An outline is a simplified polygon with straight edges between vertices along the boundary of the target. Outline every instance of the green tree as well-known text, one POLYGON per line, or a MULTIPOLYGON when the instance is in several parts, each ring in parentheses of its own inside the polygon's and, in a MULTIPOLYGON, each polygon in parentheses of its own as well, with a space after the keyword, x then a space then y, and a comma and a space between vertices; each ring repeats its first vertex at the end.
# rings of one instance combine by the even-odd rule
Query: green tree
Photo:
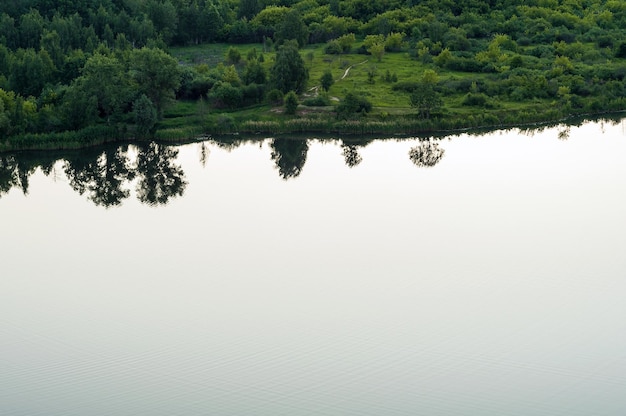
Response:
POLYGON ((336 40, 340 46, 343 53, 349 53, 352 47, 356 40, 354 33, 350 33, 341 36, 338 38, 336 40))
POLYGON ((402 33, 392 32, 386 37, 385 42, 385 49, 388 51, 398 51, 402 49, 404 45, 404 34, 402 33))
POLYGON ((250 20, 259 12, 261 8, 258 0, 239 0, 239 6, 237 12, 237 17, 240 19, 244 19, 250 20))
POLYGON ((297 43, 293 41, 289 41, 284 45, 280 47, 277 53, 275 62, 271 70, 271 82, 274 87, 285 93, 292 90, 300 93, 304 88, 309 76, 308 71, 303 60, 298 51, 297 43))
POLYGON ((146 7, 148 16, 154 25, 155 29, 166 43, 170 43, 176 33, 178 24, 178 15, 174 6, 170 0, 148 0, 146 7))
POLYGON ((444 104, 440 95, 436 90, 436 87, 438 80, 437 74, 432 70, 425 70, 419 83, 417 87, 410 96, 410 103, 412 107, 417 108, 422 118, 429 119, 432 112, 440 108, 444 104))
POLYGON ((258 84, 265 84, 267 81, 267 72, 265 68, 258 60, 254 59, 255 60, 249 60, 243 73, 242 77, 245 84, 249 84, 253 83, 258 84))
POLYGON ((240 51, 236 48, 231 46, 228 50, 226 55, 226 59, 228 63, 235 65, 239 63, 241 60, 241 55, 240 51))
POLYGON ((383 56, 385 52, 385 47, 384 43, 376 43, 372 45, 366 50, 370 53, 370 54, 376 58, 378 62, 381 62, 383 56))
POLYGON ((321 87, 323 90, 328 91, 334 82, 333 75, 332 77, 332 73, 328 68, 323 74, 320 79, 321 87))
POLYGON ((145 48, 133 50, 130 60, 130 71, 132 78, 135 82, 137 91, 146 95, 154 104, 157 110, 157 114, 161 119, 164 107, 173 100, 175 92, 180 87, 181 77, 181 72, 177 61, 172 57, 160 49, 143 47, 145 48))
POLYGON ((133 114, 136 127, 137 135, 141 137, 148 136, 152 131, 158 119, 157 113, 154 103, 144 94, 140 94, 142 95, 133 102, 133 114))
POLYGON ((130 85, 124 66, 115 56, 107 56, 97 53, 87 60, 82 71, 82 75, 75 82, 74 87, 88 97, 94 97, 97 114, 104 117, 109 121, 111 116, 118 115, 121 111, 123 106, 130 101, 131 94, 130 85))
POLYGON ((282 21, 278 26, 275 34, 275 38, 279 45, 288 40, 296 40, 300 48, 308 43, 309 31, 300 14, 297 10, 292 10, 287 13, 282 21))

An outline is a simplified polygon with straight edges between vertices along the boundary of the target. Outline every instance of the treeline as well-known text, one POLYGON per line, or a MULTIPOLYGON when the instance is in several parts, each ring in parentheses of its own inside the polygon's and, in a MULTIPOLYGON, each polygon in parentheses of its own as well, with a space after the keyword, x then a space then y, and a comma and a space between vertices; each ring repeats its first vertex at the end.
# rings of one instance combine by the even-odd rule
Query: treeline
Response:
POLYGON ((602 48, 614 46, 614 42, 621 42, 626 15, 626 4, 618 0, 325 0, 88 0, 67 1, 47 0, 15 0, 0 4, 0 34, 3 44, 12 50, 43 47, 54 41, 54 31, 59 37, 59 46, 65 53, 71 48, 92 52, 101 41, 112 47, 119 41, 127 41, 136 47, 148 46, 153 41, 165 45, 187 45, 207 42, 252 43, 283 36, 285 17, 292 11, 297 12, 305 26, 304 42, 321 43, 351 32, 358 35, 400 33, 417 40, 424 39, 452 50, 472 50, 477 40, 488 38, 494 34, 506 34, 523 45, 559 42, 593 42, 602 48))

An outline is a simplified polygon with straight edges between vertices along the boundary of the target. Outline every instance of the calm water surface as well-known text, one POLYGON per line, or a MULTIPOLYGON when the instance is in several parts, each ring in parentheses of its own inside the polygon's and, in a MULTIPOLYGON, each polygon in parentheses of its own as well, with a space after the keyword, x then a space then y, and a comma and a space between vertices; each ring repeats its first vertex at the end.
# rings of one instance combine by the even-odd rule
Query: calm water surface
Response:
POLYGON ((358 142, 273 140, 228 144, 208 141, 174 148, 153 145, 102 149, 55 155, 0 155, 0 413, 4 416, 345 415, 597 415, 623 416, 626 409, 626 124, 590 123, 565 131, 563 127, 523 134, 517 131, 454 137, 429 144, 415 140, 358 142))

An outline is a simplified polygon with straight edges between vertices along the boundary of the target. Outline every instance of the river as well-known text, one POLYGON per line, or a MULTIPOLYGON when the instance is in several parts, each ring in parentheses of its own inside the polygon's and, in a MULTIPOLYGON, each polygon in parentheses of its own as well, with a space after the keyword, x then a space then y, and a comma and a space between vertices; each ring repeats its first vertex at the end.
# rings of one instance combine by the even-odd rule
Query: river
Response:
POLYGON ((526 131, 514 130, 419 141, 415 139, 359 140, 284 139, 208 141, 173 147, 155 144, 116 146, 61 153, 0 154, 0 413, 4 416, 338 415, 622 416, 626 405, 626 123, 604 121, 526 131))

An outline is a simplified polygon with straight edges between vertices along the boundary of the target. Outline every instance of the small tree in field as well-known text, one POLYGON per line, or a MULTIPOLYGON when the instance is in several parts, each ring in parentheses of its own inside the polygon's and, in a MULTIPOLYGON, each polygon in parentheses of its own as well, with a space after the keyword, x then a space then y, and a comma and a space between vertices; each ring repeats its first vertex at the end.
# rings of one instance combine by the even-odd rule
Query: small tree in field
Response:
POLYGON ((295 114, 299 103, 298 98, 295 92, 291 91, 286 94, 284 99, 285 107, 285 113, 291 115, 295 114))
POLYGON ((331 71, 327 69, 320 78, 321 88, 327 92, 334 82, 333 77, 331 71))
POLYGON ((292 90, 298 92, 302 91, 309 76, 308 71, 301 56, 298 51, 298 47, 296 41, 287 41, 284 45, 280 47, 276 55, 275 62, 271 70, 271 83, 273 87, 278 89, 285 93, 292 90))
POLYGON ((425 70, 417 87, 410 96, 410 102, 411 106, 417 108, 422 118, 429 119, 432 112, 440 108, 443 104, 440 94, 436 91, 436 87, 438 80, 437 74, 432 70, 425 70))
POLYGON ((385 47, 384 43, 375 43, 367 49, 368 52, 377 59, 378 62, 381 62, 383 56, 385 52, 385 47))

